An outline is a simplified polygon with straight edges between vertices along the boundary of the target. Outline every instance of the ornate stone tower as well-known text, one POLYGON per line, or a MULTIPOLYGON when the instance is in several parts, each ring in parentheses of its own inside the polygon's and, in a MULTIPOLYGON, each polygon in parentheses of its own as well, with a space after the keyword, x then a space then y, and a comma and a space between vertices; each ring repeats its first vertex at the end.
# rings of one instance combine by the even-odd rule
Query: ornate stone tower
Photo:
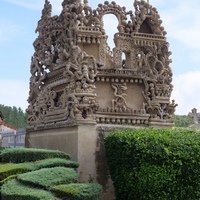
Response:
POLYGON ((134 12, 118 5, 114 1, 110 3, 106 1, 93 10, 88 4, 88 0, 64 0, 62 4, 63 9, 59 16, 51 16, 52 7, 49 1, 45 0, 45 3, 41 18, 36 29, 39 35, 33 44, 35 49, 30 68, 31 73, 28 114, 28 122, 26 147, 38 147, 58 149, 71 153, 74 159, 81 163, 79 170, 82 179, 87 179, 89 175, 98 180, 98 170, 101 165, 98 160, 100 149, 101 133, 105 133, 114 128, 120 128, 129 127, 133 128, 144 127, 171 127, 173 123, 172 116, 175 111, 176 103, 170 101, 172 89, 172 72, 169 66, 171 53, 168 49, 169 45, 165 38, 166 32, 162 26, 162 22, 156 8, 152 7, 149 3, 143 0, 133 2, 134 12), (114 36, 115 47, 111 50, 107 44, 107 38, 103 24, 103 17, 106 13, 115 15, 118 21, 117 32, 114 36))

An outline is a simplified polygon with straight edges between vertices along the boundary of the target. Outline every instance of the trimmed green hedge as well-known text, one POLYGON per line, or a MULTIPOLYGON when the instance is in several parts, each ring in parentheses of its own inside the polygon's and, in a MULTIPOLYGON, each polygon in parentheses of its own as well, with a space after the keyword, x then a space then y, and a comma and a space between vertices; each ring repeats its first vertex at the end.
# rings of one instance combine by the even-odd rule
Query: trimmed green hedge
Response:
POLYGON ((32 188, 24 185, 16 180, 11 180, 7 182, 2 186, 1 193, 2 200, 54 200, 56 199, 52 193, 47 191, 35 188, 32 188))
POLYGON ((52 168, 46 168, 35 171, 22 174, 17 177, 17 179, 24 183, 38 187, 48 189, 56 185, 72 183, 72 182, 76 182, 77 178, 77 174, 75 170, 70 168, 60 167, 56 167, 52 168))
POLYGON ((116 191, 116 196, 117 200, 180 200, 184 199, 191 200, 200 200, 200 132, 194 130, 172 129, 140 129, 136 130, 116 131, 110 134, 105 140, 105 144, 108 163, 111 175, 116 191))
POLYGON ((0 164, 0 186, 1 193, 0 200, 62 200, 66 199, 64 195, 72 197, 69 200, 99 200, 101 193, 101 186, 97 184, 76 184, 77 180, 77 174, 75 170, 79 165, 79 164, 68 159, 72 157, 63 152, 47 150, 39 149, 3 149, 0 156, 2 156, 3 160, 9 162, 5 164, 0 164), (68 195, 66 191, 64 192, 59 190, 61 184, 65 184, 68 189, 70 194, 68 195), (76 194, 72 194, 72 188, 70 189, 72 182, 76 182, 74 188, 77 192, 76 194), (58 188, 53 188, 54 186, 58 186, 58 188), (9 163, 12 161, 17 163, 9 163))
POLYGON ((10 179, 9 177, 14 175, 15 176, 16 176, 23 173, 31 171, 35 171, 40 169, 45 168, 62 167, 77 169, 79 165, 79 163, 69 160, 58 158, 50 158, 52 159, 47 159, 33 162, 16 164, 15 163, 1 164, 0 165, 0 185, 1 185, 5 182, 10 179))
POLYGON ((95 184, 91 183, 85 184, 71 183, 73 184, 64 185, 60 185, 53 187, 53 190, 60 198, 61 196, 62 200, 96 200, 100 199, 102 191, 102 186, 98 185, 100 184, 95 184))
POLYGON ((0 181, 1 181, 6 178, 12 175, 24 173, 28 171, 29 171, 27 167, 25 166, 27 165, 21 164, 0 164, 0 181))
POLYGON ((76 162, 69 160, 58 158, 52 158, 48 159, 37 161, 32 164, 33 169, 35 170, 38 169, 36 170, 43 168, 48 168, 60 166, 69 168, 73 168, 75 169, 79 167, 79 163, 77 162, 76 162))
POLYGON ((1 157, 1 152, 7 148, 8 147, 0 147, 0 164, 2 162, 1 157))
POLYGON ((71 156, 61 151, 53 150, 40 149, 18 148, 6 148, 1 151, 1 155, 0 155, 2 163, 7 163, 11 162, 14 163, 33 162, 39 160, 41 160, 51 158, 64 158, 70 160, 71 158, 71 156))

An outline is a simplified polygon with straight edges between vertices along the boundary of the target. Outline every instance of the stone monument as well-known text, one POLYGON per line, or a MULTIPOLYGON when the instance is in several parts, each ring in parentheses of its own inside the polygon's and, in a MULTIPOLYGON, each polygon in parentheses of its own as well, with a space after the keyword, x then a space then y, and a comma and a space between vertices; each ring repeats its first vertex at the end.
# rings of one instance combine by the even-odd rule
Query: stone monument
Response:
POLYGON ((103 185, 105 194, 103 199, 112 199, 112 194, 108 194, 109 176, 105 173, 106 164, 103 146, 103 137, 111 130, 118 128, 163 127, 173 127, 173 115, 177 105, 174 101, 170 102, 171 93, 173 89, 172 82, 172 71, 169 65, 171 64, 169 45, 166 39, 166 32, 161 25, 162 21, 157 9, 144 0, 133 2, 134 11, 130 11, 114 2, 106 1, 93 10, 89 5, 88 0, 64 0, 62 4, 63 8, 59 16, 51 16, 52 7, 49 1, 45 0, 44 8, 36 30, 38 37, 33 44, 35 52, 32 58, 30 69, 31 75, 30 80, 29 105, 27 110, 28 114, 28 124, 26 142, 26 147, 33 147, 57 149, 70 153, 76 161, 80 162, 79 173, 81 181, 92 179, 103 185), (117 32, 114 36, 115 47, 111 50, 107 43, 107 36, 104 28, 103 17, 107 14, 113 14, 118 21, 117 32))
POLYGON ((188 113, 188 116, 192 118, 192 124, 189 126, 192 127, 200 128, 200 126, 198 122, 198 118, 200 118, 200 113, 197 113, 197 109, 195 108, 194 107, 191 111, 193 112, 188 113))

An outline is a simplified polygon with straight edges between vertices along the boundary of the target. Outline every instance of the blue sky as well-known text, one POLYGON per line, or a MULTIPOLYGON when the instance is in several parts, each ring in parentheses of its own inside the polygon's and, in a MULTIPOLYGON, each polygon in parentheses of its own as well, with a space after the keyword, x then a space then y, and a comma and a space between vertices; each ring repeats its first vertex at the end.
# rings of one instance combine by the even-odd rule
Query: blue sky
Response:
MULTIPOLYGON (((44 4, 44 0, 0 0, 0 47, 0 83, 1 87, 0 98, 0 103, 9 106, 14 106, 21 107, 24 111, 28 106, 27 102, 29 86, 30 66, 31 57, 34 51, 32 44, 36 38, 35 30, 37 23, 41 16, 41 12, 44 4)), ((170 65, 174 74, 173 79, 174 90, 172 96, 179 105, 175 114, 186 115, 195 107, 200 110, 200 36, 200 4, 199 0, 166 0, 150 0, 150 4, 157 8, 163 22, 164 27, 167 32, 167 39, 170 44, 170 49, 172 52, 172 57, 173 63, 170 65)), ((109 43, 112 43, 112 36, 116 28, 114 24, 117 24, 115 17, 109 15, 104 18, 104 22, 106 27, 106 32, 109 36, 109 43)), ((53 7, 53 15, 60 13, 62 0, 50 0, 53 7)), ((119 5, 124 6, 129 10, 133 10, 133 0, 115 0, 119 5)), ((89 0, 89 5, 96 8, 99 3, 103 3, 105 0, 89 0)))

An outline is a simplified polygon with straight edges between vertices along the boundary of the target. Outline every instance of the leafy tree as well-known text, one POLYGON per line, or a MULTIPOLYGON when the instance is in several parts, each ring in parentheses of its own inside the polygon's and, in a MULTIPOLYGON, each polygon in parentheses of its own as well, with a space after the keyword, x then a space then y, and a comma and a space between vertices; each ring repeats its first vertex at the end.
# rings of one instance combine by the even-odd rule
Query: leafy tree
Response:
POLYGON ((18 108, 14 106, 13 107, 7 106, 0 104, 0 110, 2 113, 4 117, 4 122, 13 126, 17 128, 25 128, 27 125, 27 116, 26 112, 25 112, 20 108, 18 108))
MULTIPOLYGON (((175 127, 187 127, 191 125, 192 123, 192 118, 186 115, 174 115, 174 119, 175 127)), ((198 117, 198 123, 200 123, 200 119, 198 117)))
POLYGON ((187 127, 191 125, 192 123, 192 118, 186 115, 174 115, 174 120, 176 128, 177 127, 187 127))

